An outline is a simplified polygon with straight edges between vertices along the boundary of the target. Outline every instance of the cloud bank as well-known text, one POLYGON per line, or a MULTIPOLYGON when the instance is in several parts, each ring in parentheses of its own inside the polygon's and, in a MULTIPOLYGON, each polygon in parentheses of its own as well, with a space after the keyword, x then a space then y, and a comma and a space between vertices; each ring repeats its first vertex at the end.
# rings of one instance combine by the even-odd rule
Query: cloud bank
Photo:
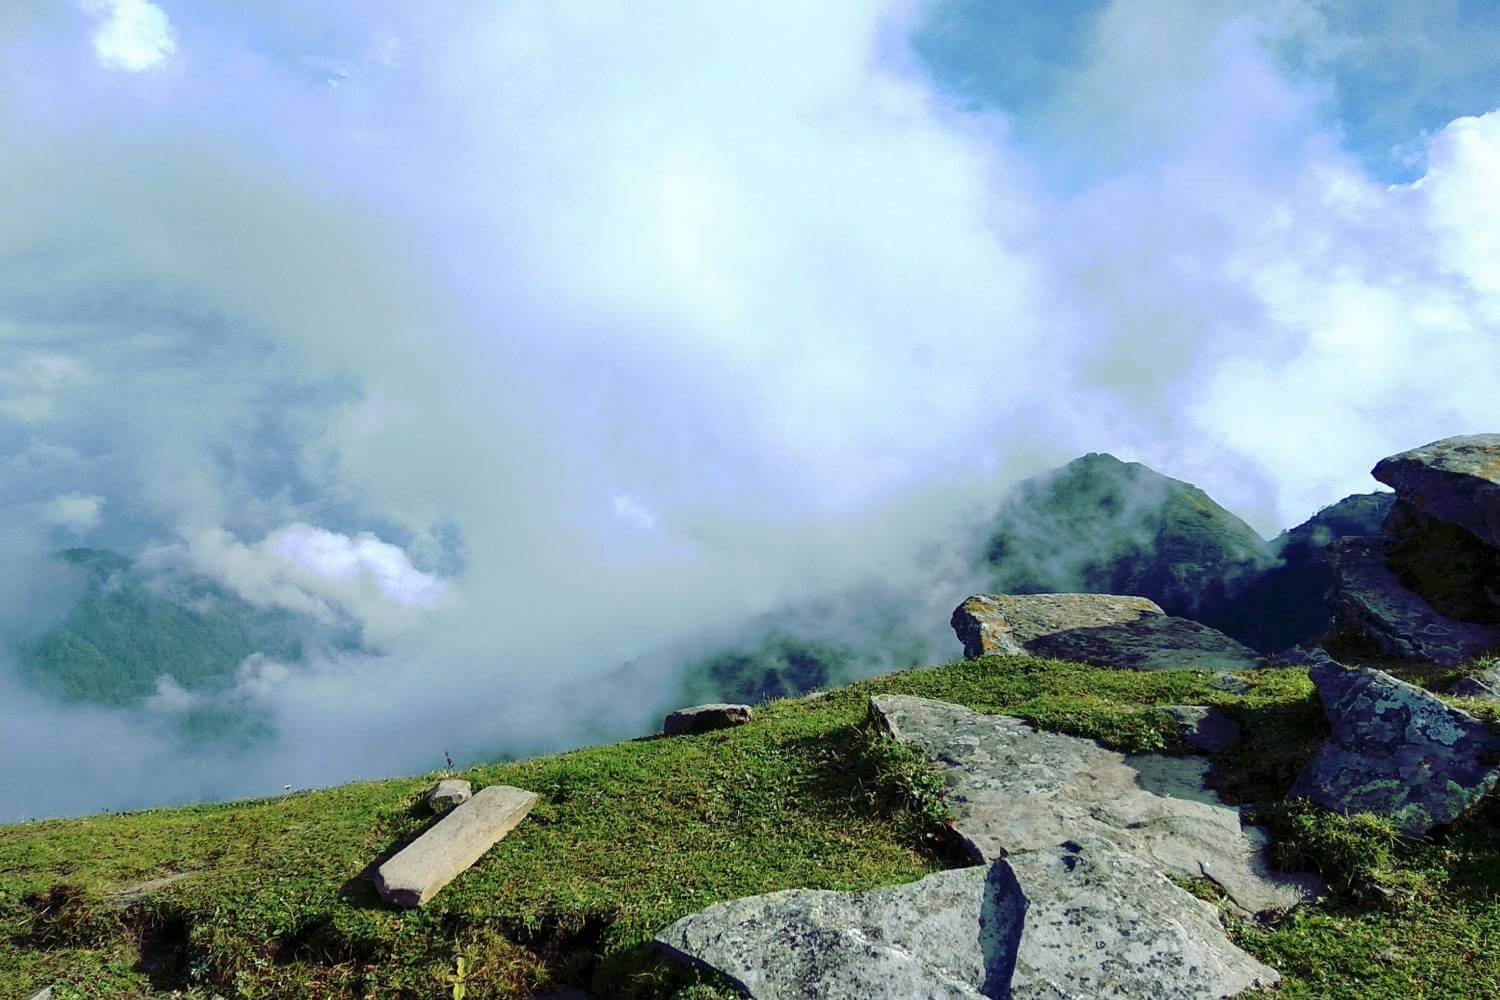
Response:
MULTIPOLYGON (((269 718, 276 740, 230 768, 151 734, 185 702, 170 690, 129 713, 57 708, 19 689, 0 691, 0 762, 47 760, 60 788, 102 759, 121 759, 116 786, 41 798, 33 770, 0 791, 27 814, 231 794, 421 769, 454 756, 531 752, 641 732, 676 690, 660 653, 716 628, 858 584, 921 591, 935 608, 956 604, 968 582, 925 549, 992 504, 1005 483, 1088 450, 1107 450, 1196 483, 1268 533, 1370 483, 1365 472, 1383 454, 1449 434, 1493 428, 1500 385, 1500 263, 1494 201, 1500 143, 1499 99, 1411 138, 1425 163, 1416 181, 1390 184, 1349 149, 1314 62, 1290 69, 1284 53, 1310 30, 1301 5, 1098 4, 1033 102, 974 104, 911 46, 936 9, 922 4, 622 4, 521 0, 428 12, 401 5, 199 3, 181 7, 88 3, 86 25, 35 3, 0 19, 0 469, 7 559, 43 575, 47 552, 78 539, 211 576, 252 603, 357 618, 380 650, 303 664, 246 663, 231 695, 269 718)), ((42 627, 34 601, 4 617, 16 635, 42 627)))

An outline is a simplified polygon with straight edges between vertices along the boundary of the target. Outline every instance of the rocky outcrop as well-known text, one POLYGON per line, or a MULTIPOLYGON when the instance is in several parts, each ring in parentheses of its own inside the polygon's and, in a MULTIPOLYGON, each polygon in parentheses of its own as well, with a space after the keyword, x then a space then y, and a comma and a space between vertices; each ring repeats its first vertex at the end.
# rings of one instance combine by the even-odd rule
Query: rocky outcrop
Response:
POLYGON ((856 893, 794 890, 722 903, 683 918, 656 936, 655 946, 671 957, 714 969, 753 998, 821 997, 836 1000, 877 997, 1010 998, 1017 1000, 1089 1000, 1105 996, 1123 998, 1221 998, 1277 982, 1277 974, 1226 941, 1213 909, 1105 840, 1085 838, 969 868, 940 872, 911 884, 856 893))
POLYGON ((674 711, 665 718, 662 731, 667 735, 674 735, 705 732, 742 725, 750 721, 753 711, 749 705, 716 703, 695 706, 674 711))
POLYGON ((1391 819, 1402 832, 1415 836, 1459 818, 1500 782, 1500 737, 1471 715, 1448 706, 1429 693, 1379 671, 1330 663, 1309 670, 1332 728, 1332 735, 1302 772, 1290 793, 1343 813, 1371 812, 1391 819))
POLYGON ((482 789, 471 798, 449 811, 442 819, 378 868, 374 880, 377 891, 387 902, 404 907, 420 907, 457 876, 465 871, 524 819, 539 799, 535 793, 510 786, 495 785, 482 789))
POLYGON ((1403 585, 1386 563, 1384 543, 1378 539, 1344 539, 1329 546, 1327 553, 1336 581, 1329 599, 1339 633, 1370 642, 1386 654, 1398 658, 1454 664, 1473 657, 1500 644, 1500 627, 1455 621, 1437 612, 1426 600, 1403 585))
POLYGON ((1500 549, 1500 434, 1479 434, 1448 438, 1386 458, 1377 464, 1372 473, 1376 479, 1392 487, 1397 492, 1398 502, 1425 517, 1462 528, 1482 543, 1500 549))
POLYGON ((1396 489, 1396 502, 1382 529, 1388 564, 1402 584, 1419 595, 1440 614, 1458 621, 1500 626, 1500 434, 1449 438, 1385 459, 1374 468, 1374 476, 1396 489))
POLYGON ((1159 606, 1146 598, 1098 594, 1040 594, 1036 595, 974 595, 962 603, 953 613, 950 622, 969 658, 984 655, 1030 655, 1136 670, 1183 669, 1219 670, 1252 669, 1260 665, 1260 655, 1213 628, 1164 614, 1159 606))
POLYGON ((1089 740, 1039 730, 1016 718, 981 714, 957 705, 905 696, 884 695, 871 698, 871 715, 894 737, 915 746, 945 771, 945 800, 953 818, 952 827, 976 861, 989 861, 1087 836, 1104 839, 1168 874, 1213 880, 1240 911, 1249 914, 1292 907, 1316 890, 1316 879, 1273 872, 1265 855, 1266 836, 1259 828, 1242 826, 1238 809, 1222 804, 1205 783, 1208 764, 1204 758, 1119 754, 1089 740))

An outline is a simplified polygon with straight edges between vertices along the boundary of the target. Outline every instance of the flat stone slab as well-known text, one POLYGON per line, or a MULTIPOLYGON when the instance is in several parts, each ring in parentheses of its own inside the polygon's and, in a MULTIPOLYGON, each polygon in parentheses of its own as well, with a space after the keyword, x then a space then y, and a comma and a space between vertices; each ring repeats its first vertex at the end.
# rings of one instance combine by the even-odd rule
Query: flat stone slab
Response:
POLYGON ((664 720, 663 731, 666 735, 674 735, 703 732, 743 725, 751 720, 753 713, 752 706, 741 704, 712 703, 680 709, 669 714, 664 720))
POLYGON ((1375 670, 1347 667, 1334 663, 1311 668, 1309 674, 1317 688, 1333 733, 1302 773, 1290 793, 1344 813, 1371 812, 1388 818, 1404 833, 1415 836, 1460 817, 1500 783, 1500 736, 1468 713, 1448 706, 1422 689, 1375 670))
POLYGON ((790 890, 718 904, 681 919, 657 935, 653 944, 668 957, 716 970, 753 998, 815 997, 840 1000, 892 997, 944 1000, 1010 997, 1022 1000, 1093 1000, 1097 997, 1217 999, 1278 981, 1277 974, 1226 941, 1214 909, 1104 840, 1087 839, 969 868, 940 872, 906 885, 849 893, 814 890, 790 890))
POLYGON ((1149 670, 1172 669, 1223 670, 1253 669, 1262 665, 1262 655, 1217 630, 1190 620, 1164 614, 1161 608, 1147 598, 1097 594, 1044 594, 1036 595, 974 595, 955 609, 950 622, 969 658, 985 655, 1030 655, 1126 669, 1149 670))
POLYGON ((430 786, 423 794, 424 801, 434 813, 443 813, 467 800, 472 796, 472 786, 468 781, 457 779, 442 779, 430 786))
POLYGON ((1374 642, 1378 647, 1393 657, 1454 665, 1500 645, 1500 628, 1474 623, 1458 622, 1439 613, 1422 597, 1404 586, 1386 564, 1385 543, 1376 538, 1348 538, 1333 543, 1325 550, 1336 579, 1330 602, 1339 630, 1374 642))
POLYGON ((466 870, 525 818, 539 799, 535 793, 510 786, 487 786, 452 810, 418 838, 380 866, 375 875, 375 886, 382 898, 396 906, 420 907, 457 876, 466 870))
POLYGON ((1267 835, 1260 828, 1242 825, 1238 809, 1224 804, 1205 784, 1209 761, 1197 756, 1123 755, 1089 740, 1041 731, 1016 718, 978 713, 958 705, 906 696, 882 695, 871 698, 871 714, 896 738, 916 747, 945 770, 945 800, 953 817, 953 828, 976 861, 984 862, 1085 837, 1100 837, 1168 874, 1213 880, 1243 914, 1290 908, 1316 894, 1322 884, 1311 875, 1291 875, 1274 870, 1266 856, 1267 835))
POLYGON ((1411 504, 1417 513, 1466 529, 1480 541, 1492 547, 1500 548, 1500 433, 1451 437, 1389 457, 1378 463, 1371 473, 1376 479, 1392 487, 1403 501, 1411 504))

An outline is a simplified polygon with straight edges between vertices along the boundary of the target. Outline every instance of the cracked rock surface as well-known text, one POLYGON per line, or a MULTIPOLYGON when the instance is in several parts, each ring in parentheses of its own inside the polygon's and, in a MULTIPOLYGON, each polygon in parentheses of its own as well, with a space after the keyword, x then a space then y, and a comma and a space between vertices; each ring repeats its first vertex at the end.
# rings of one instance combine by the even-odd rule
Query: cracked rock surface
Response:
POLYGON ((945 799, 954 818, 953 827, 976 861, 988 861, 1085 837, 1099 837, 1168 874, 1213 880, 1236 908, 1248 915, 1291 907, 1314 895, 1321 885, 1314 877, 1275 872, 1266 857, 1267 835, 1257 827, 1242 825, 1238 809, 1224 804, 1204 785, 1209 762, 1197 756, 1127 755, 1108 750, 1091 740, 1040 731, 1020 719, 979 713, 958 705, 905 696, 884 695, 871 698, 871 712, 895 738, 915 745, 946 770, 945 799))
POLYGON ((1277 982, 1278 975, 1227 941, 1213 907, 1180 889, 1143 862, 1096 838, 1086 838, 975 867, 941 872, 907 885, 850 893, 792 889, 718 904, 679 920, 656 936, 655 946, 672 958, 715 969, 753 998, 931 998, 959 1000, 1010 997, 1016 1000, 1092 1000, 1099 997, 1213 1000, 1277 982))

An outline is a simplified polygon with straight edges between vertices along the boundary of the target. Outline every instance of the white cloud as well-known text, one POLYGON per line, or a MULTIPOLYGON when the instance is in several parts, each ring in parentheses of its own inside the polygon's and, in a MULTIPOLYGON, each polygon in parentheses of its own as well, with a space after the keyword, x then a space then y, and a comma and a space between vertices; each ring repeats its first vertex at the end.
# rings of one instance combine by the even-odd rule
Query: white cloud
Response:
POLYGON ((92 40, 97 60, 105 68, 136 72, 152 69, 162 63, 176 51, 176 43, 169 17, 160 7, 148 0, 81 0, 83 9, 101 19, 92 40))
POLYGON ((50 523, 80 535, 98 527, 102 520, 102 513, 106 501, 102 496, 71 493, 54 497, 47 505, 44 518, 50 523))
POLYGON ((370 637, 381 641, 412 626, 420 613, 434 608, 450 593, 447 583, 414 567, 404 551, 367 532, 349 536, 303 523, 294 523, 278 529, 253 544, 243 543, 221 527, 190 532, 181 544, 159 547, 146 554, 150 565, 176 565, 218 581, 245 600, 258 605, 280 607, 330 622, 347 613, 359 621, 370 637))

